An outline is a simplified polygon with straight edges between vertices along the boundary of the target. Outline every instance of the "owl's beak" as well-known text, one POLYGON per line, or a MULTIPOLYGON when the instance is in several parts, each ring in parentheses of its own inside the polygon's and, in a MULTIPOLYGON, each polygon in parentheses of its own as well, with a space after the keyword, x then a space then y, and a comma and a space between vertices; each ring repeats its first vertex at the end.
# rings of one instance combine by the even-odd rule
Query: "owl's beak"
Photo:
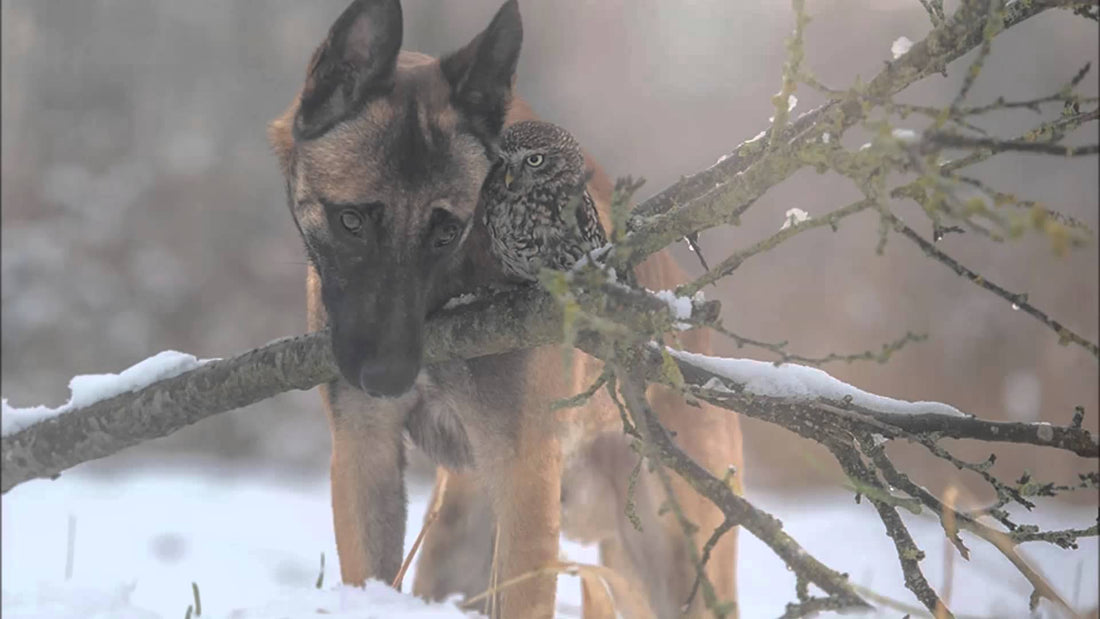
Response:
POLYGON ((510 190, 512 184, 514 180, 514 176, 512 170, 510 166, 506 168, 504 181, 505 183, 506 189, 510 190))

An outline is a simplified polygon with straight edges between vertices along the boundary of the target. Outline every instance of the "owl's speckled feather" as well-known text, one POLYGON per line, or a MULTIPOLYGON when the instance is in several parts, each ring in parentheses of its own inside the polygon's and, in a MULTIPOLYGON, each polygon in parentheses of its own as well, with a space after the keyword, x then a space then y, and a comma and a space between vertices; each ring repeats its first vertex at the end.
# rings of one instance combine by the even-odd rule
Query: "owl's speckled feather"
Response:
POLYGON ((547 122, 525 121, 507 128, 501 136, 499 159, 490 172, 481 192, 483 220, 489 237, 491 252, 507 275, 523 280, 534 281, 542 267, 568 271, 582 256, 606 243, 606 235, 599 221, 595 204, 585 186, 587 179, 583 154, 577 141, 564 129, 547 122))

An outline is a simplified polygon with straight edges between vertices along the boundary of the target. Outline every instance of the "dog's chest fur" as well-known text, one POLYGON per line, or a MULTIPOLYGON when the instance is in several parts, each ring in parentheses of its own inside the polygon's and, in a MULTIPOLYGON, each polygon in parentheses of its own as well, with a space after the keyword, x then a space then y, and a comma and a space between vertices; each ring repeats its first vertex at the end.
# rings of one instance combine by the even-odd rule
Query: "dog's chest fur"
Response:
POLYGON ((581 407, 552 410, 552 401, 584 390, 599 374, 603 364, 591 357, 570 350, 572 360, 566 365, 560 346, 540 348, 426 366, 415 385, 416 396, 404 422, 409 439, 433 461, 452 470, 478 469, 479 455, 491 454, 496 457, 516 444, 525 412, 530 415, 532 407, 543 410, 542 426, 547 437, 559 440, 566 459, 587 440, 603 431, 620 430, 618 413, 603 390, 581 407), (543 372, 532 376, 530 370, 543 367, 543 372))

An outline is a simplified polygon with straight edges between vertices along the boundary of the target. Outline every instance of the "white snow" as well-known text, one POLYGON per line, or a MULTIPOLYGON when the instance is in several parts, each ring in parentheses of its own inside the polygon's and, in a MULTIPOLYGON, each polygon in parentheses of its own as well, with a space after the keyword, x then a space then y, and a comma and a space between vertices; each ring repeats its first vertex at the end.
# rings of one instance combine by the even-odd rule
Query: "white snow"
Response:
POLYGON ((9 405, 7 399, 0 398, 0 436, 6 436, 29 426, 53 417, 68 410, 66 406, 51 408, 41 405, 24 408, 14 408, 9 405))
POLYGON ((702 387, 708 391, 716 393, 731 394, 736 393, 730 389, 719 379, 715 377, 711 377, 706 381, 702 387))
POLYGON ((913 42, 903 35, 894 41, 891 46, 891 52, 894 60, 898 59, 910 50, 913 42))
POLYGON ((444 305, 444 309, 452 309, 469 304, 478 299, 477 295, 470 293, 464 293, 449 299, 444 305))
POLYGON ((581 271, 591 264, 602 270, 612 281, 618 280, 614 269, 603 264, 602 262, 614 248, 613 243, 609 242, 602 246, 591 250, 581 257, 572 267, 568 273, 581 271))
POLYGON ((790 208, 785 213, 785 219, 780 229, 783 230, 808 220, 810 219, 810 215, 805 211, 799 208, 790 208))
POLYGON ((892 137, 903 142, 913 142, 917 140, 917 133, 911 129, 899 128, 892 130, 892 137))
POLYGON ((705 302, 705 295, 703 291, 698 291, 691 297, 677 296, 674 291, 668 290, 653 291, 647 289, 647 292, 655 296, 666 303, 674 320, 674 327, 680 330, 688 330, 694 327, 691 324, 683 321, 691 318, 693 311, 693 304, 699 304, 705 302))
POLYGON ((65 619, 156 619, 160 616, 151 611, 133 606, 129 600, 137 582, 99 588, 51 582, 40 584, 33 593, 25 592, 9 595, 6 590, 3 595, 3 613, 6 618, 14 617, 25 619, 38 618, 65 619))
POLYGON ((659 291, 647 291, 651 294, 665 302, 668 306, 674 318, 679 319, 687 319, 691 317, 692 313, 692 299, 688 297, 677 296, 672 290, 661 290, 659 291))
POLYGON ((166 349, 116 374, 98 374, 73 376, 69 384, 71 395, 69 401, 55 409, 41 405, 24 408, 11 407, 6 399, 0 399, 0 436, 5 436, 39 422, 69 411, 81 408, 126 392, 138 390, 160 380, 176 376, 215 359, 198 359, 192 355, 166 349))
MULTIPOLYGON (((122 477, 96 478, 76 470, 55 481, 37 480, 19 486, 3 496, 0 584, 4 619, 179 619, 192 601, 190 582, 199 584, 204 619, 301 619, 365 617, 459 617, 464 615, 446 604, 429 606, 373 583, 364 592, 335 586, 339 578, 327 480, 321 478, 299 485, 233 469, 230 464, 202 467, 189 462, 174 470, 148 470, 122 477), (72 581, 64 582, 67 520, 71 513, 77 520, 72 581), (315 589, 321 551, 326 557, 323 588, 315 589)), ((919 605, 905 588, 895 552, 871 506, 854 504, 850 492, 775 494, 757 492, 751 484, 751 467, 747 498, 784 521, 784 529, 818 559, 850 576, 855 583, 912 605, 919 605)), ((970 561, 955 560, 951 609, 961 615, 1028 617, 1026 607, 1030 586, 993 547, 963 533, 972 553, 970 561)), ((780 616, 794 595, 795 578, 763 543, 741 530, 739 548, 740 615, 747 618, 780 616)), ((1078 552, 1038 543, 1024 545, 1019 550, 1079 611, 1097 605, 1097 538, 1083 538, 1078 552)), ((944 552, 953 552, 937 519, 902 513, 918 545, 928 554, 921 566, 932 585, 942 592, 944 552)), ((1072 507, 1045 501, 1038 510, 1021 518, 1048 528, 1085 527, 1095 519, 1095 506, 1072 507)), ((576 577, 560 576, 557 617, 579 618, 580 592, 576 577)), ((405 548, 417 535, 431 489, 412 485, 405 548)), ((594 563, 597 549, 563 541, 562 551, 567 560, 594 563)), ((882 609, 878 617, 898 617, 905 613, 882 609)), ((404 579, 408 592, 415 574, 404 579)))
POLYGON ((380 581, 370 581, 362 588, 339 586, 327 589, 297 589, 284 591, 274 600, 256 608, 233 613, 233 619, 280 619, 288 617, 319 617, 341 619, 386 619, 392 617, 401 617, 405 619, 435 619, 476 617, 481 615, 474 612, 464 613, 453 603, 435 603, 431 604, 407 594, 400 593, 380 581))
POLYGON ((824 132, 822 136, 822 142, 826 144, 830 143, 831 136, 829 132, 824 132))
MULTIPOLYGON (((364 588, 337 586, 320 589, 310 588, 285 588, 275 593, 271 600, 249 608, 238 608, 229 613, 217 612, 210 616, 208 605, 203 607, 203 617, 229 617, 233 619, 280 619, 324 617, 335 619, 385 619, 393 616, 408 619, 463 619, 481 616, 475 612, 463 612, 453 603, 428 603, 418 598, 397 591, 379 581, 369 581, 364 588)), ((5 618, 33 619, 158 619, 165 616, 183 616, 184 612, 163 615, 154 611, 134 605, 130 599, 139 581, 135 580, 127 584, 93 587, 51 582, 43 583, 30 591, 13 594, 4 593, 3 612, 5 618)), ((200 603, 203 598, 203 588, 200 584, 200 603)))
MULTIPOLYGON (((145 470, 132 476, 96 478, 80 472, 68 472, 56 482, 26 482, 3 496, 2 545, 2 615, 24 619, 78 619, 93 618, 176 619, 192 604, 191 581, 198 583, 204 618, 224 619, 389 618, 455 618, 481 615, 460 610, 452 603, 429 604, 375 582, 361 590, 339 586, 339 566, 333 533, 329 486, 326 478, 294 486, 268 475, 227 476, 224 465, 205 467, 188 463, 177 469, 145 470), (69 514, 76 518, 72 580, 64 581, 69 514), (315 589, 322 552, 326 556, 322 589, 315 589)), ((409 509, 404 548, 409 548, 417 535, 430 495, 430 487, 412 484, 409 489, 409 509)), ((559 576, 558 608, 561 616, 579 616, 580 591, 577 577, 559 576)), ((566 542, 561 550, 566 560, 597 563, 597 550, 566 542)), ((407 593, 415 577, 415 562, 403 583, 407 593)))
POLYGON ((797 97, 792 93, 788 98, 788 112, 793 111, 797 105, 798 101, 797 97))
POLYGON ((850 396, 852 404, 887 414, 905 415, 930 413, 957 416, 965 416, 958 409, 946 404, 935 402, 910 402, 869 393, 835 378, 820 369, 796 364, 784 364, 777 367, 774 363, 747 359, 721 358, 668 349, 674 357, 744 386, 745 390, 755 395, 806 401, 825 399, 838 402, 850 396))

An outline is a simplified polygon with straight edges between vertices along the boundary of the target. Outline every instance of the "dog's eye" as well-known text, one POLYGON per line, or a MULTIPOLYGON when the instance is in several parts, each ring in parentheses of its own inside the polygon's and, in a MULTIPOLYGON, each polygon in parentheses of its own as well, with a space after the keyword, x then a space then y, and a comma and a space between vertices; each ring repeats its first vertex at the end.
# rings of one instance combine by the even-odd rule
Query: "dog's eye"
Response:
POLYGON ((346 209, 340 213, 340 222, 347 230, 353 233, 357 233, 361 230, 363 223, 362 216, 357 212, 350 209, 346 209))
POLYGON ((433 245, 437 248, 441 248, 450 244, 456 240, 461 230, 458 224, 451 222, 452 223, 447 223, 440 227, 433 245))
POLYGON ((538 167, 542 165, 545 159, 543 155, 537 153, 528 156, 525 161, 528 166, 533 167, 538 167))

